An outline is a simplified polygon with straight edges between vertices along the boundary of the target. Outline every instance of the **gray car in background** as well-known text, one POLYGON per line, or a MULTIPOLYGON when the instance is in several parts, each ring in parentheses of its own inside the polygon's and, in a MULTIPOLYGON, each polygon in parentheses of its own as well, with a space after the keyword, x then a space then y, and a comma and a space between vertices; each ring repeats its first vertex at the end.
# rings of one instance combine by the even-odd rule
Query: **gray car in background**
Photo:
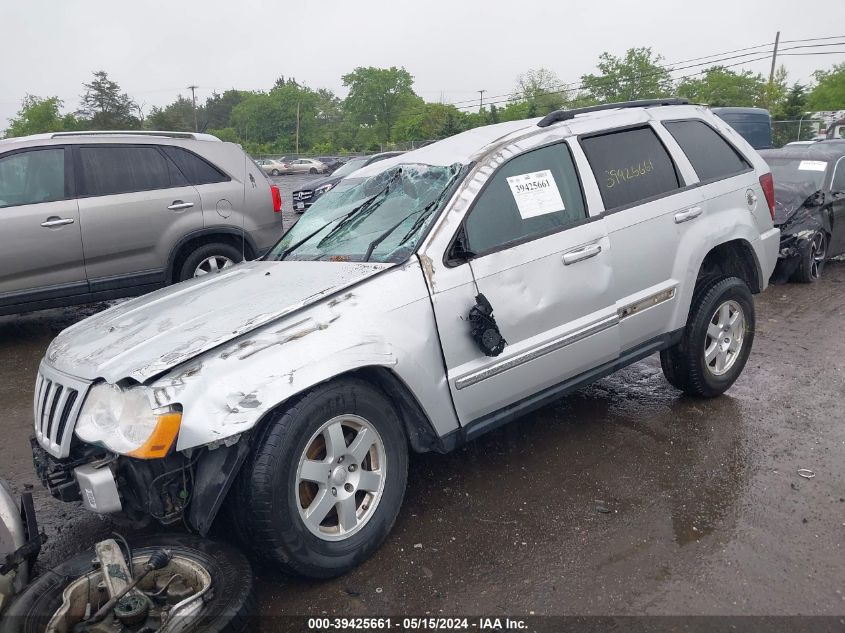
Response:
POLYGON ((236 262, 261 255, 282 236, 280 193, 239 146, 208 135, 170 132, 83 132, 47 134, 0 140, 0 315, 142 294, 162 286, 231 267, 236 262))

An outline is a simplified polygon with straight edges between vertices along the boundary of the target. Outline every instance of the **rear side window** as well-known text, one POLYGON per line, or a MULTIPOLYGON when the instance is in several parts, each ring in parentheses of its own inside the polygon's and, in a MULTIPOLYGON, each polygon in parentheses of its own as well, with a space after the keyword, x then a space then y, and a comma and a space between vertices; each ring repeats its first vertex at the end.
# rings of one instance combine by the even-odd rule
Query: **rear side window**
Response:
POLYGON ((578 176, 568 147, 564 144, 557 144, 528 152, 512 159, 494 174, 478 198, 468 216, 465 226, 469 249, 479 255, 510 244, 521 242, 561 230, 586 218, 586 211, 578 176))
POLYGON ((606 211, 638 203, 670 192, 680 187, 680 181, 672 159, 654 131, 649 126, 581 138, 581 144, 598 183, 606 211))
POLYGON ((65 169, 64 148, 53 148, 19 152, 0 159, 0 208, 19 205, 43 203, 66 199, 65 182, 65 169))
POLYGON ((720 135, 708 125, 702 121, 692 120, 664 122, 664 126, 676 140, 688 158, 701 181, 707 181, 725 178, 738 174, 750 168, 750 164, 720 135))
POLYGON ((171 183, 171 169, 165 157, 153 146, 84 146, 79 146, 81 195, 94 196, 145 191, 167 188, 182 183, 171 183))
MULTIPOLYGON (((229 181, 228 177, 215 167, 200 157, 182 148, 174 146, 162 146, 161 148, 176 165, 191 185, 199 185, 229 181)), ((263 161, 259 164, 268 164, 270 161, 263 161)))

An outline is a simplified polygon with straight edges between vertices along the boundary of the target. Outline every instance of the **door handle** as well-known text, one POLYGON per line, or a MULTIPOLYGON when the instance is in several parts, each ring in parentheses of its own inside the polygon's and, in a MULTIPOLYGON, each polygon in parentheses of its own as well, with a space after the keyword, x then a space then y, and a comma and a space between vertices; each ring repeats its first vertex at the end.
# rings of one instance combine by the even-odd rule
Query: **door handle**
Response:
POLYGON ((189 202, 184 202, 180 200, 175 200, 171 205, 166 208, 174 211, 187 209, 193 207, 195 203, 189 202))
POLYGON ((564 253, 563 260, 564 265, 570 265, 598 255, 602 249, 600 244, 592 244, 587 246, 564 253))
POLYGON ((40 226, 47 228, 51 228, 71 224, 75 221, 73 218, 57 218, 55 219, 49 219, 44 222, 42 222, 40 226))
POLYGON ((674 215, 674 221, 678 224, 692 220, 696 218, 702 214, 704 208, 700 207, 693 207, 683 211, 679 212, 674 215))

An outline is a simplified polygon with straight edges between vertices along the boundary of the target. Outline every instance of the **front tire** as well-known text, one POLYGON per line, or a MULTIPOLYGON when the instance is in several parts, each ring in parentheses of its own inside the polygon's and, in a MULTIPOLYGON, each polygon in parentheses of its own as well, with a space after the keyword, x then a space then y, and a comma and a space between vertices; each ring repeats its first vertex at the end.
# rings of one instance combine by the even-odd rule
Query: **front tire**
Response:
POLYGON ((401 421, 389 399, 371 384, 357 379, 342 379, 316 387, 295 402, 266 425, 239 477, 232 500, 235 520, 239 522, 239 531, 258 558, 307 577, 328 578, 342 574, 364 561, 382 544, 397 518, 406 486, 408 457, 407 442, 401 421))
POLYGON ((318 174, 318 170, 315 168, 310 168, 309 171, 309 173, 313 175, 318 174))
POLYGON ((754 340, 755 318, 753 299, 747 285, 739 278, 729 277, 698 289, 694 295, 687 323, 680 341, 660 354, 663 372, 669 383, 692 396, 711 398, 722 394, 735 382, 746 364, 754 340))
POLYGON ((795 281, 802 283, 814 283, 819 280, 827 257, 827 246, 828 242, 827 235, 824 231, 818 231, 813 236, 808 246, 801 255, 798 267, 795 272, 793 277, 795 281))
POLYGON ((280 173, 278 169, 274 169, 271 171, 271 175, 274 176, 279 176, 280 174, 280 173))

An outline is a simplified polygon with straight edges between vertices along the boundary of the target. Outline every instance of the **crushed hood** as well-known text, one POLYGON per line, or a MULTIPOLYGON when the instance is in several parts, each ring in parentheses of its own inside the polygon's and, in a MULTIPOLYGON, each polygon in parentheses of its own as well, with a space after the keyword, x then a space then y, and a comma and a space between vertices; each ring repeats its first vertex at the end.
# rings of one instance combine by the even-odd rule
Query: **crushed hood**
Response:
POLYGON ((812 183, 784 183, 775 181, 775 211, 774 224, 779 226, 787 222, 807 201, 809 197, 816 193, 817 189, 812 183))
POLYGON ((391 266, 386 264, 296 261, 274 262, 256 261, 239 265, 217 274, 188 281, 121 304, 84 320, 63 331, 48 348, 46 361, 60 371, 89 380, 102 378, 112 383, 128 377, 142 382, 210 349, 322 299, 391 266))

